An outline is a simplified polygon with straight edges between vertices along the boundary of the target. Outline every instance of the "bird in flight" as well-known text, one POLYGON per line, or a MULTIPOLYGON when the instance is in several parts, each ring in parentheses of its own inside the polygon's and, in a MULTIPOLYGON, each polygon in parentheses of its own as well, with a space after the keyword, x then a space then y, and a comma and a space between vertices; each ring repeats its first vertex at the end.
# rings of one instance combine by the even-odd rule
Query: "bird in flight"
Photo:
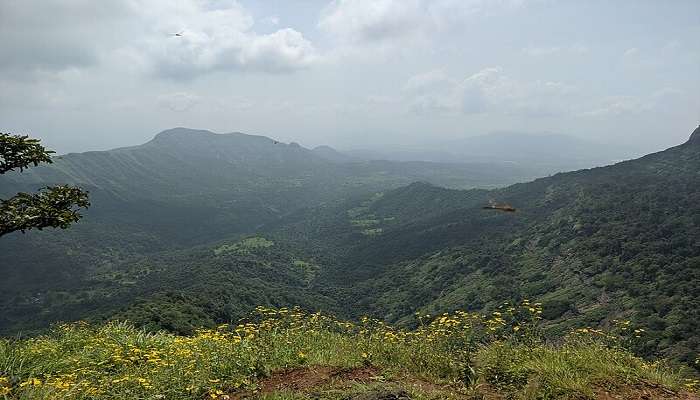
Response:
POLYGON ((496 210, 506 212, 515 212, 516 210, 517 209, 510 205, 505 203, 497 204, 495 201, 491 200, 489 205, 481 208, 485 209, 496 210))
POLYGON ((182 37, 184 35, 184 31, 182 31, 175 33, 171 34, 171 36, 180 37, 182 37))

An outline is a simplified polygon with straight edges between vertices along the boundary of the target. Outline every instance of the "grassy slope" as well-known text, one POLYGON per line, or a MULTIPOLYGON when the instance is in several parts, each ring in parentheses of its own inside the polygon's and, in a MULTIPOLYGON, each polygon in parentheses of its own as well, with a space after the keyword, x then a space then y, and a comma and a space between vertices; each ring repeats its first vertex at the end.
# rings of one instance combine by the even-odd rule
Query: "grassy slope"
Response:
POLYGON ((294 309, 259 309, 256 315, 236 326, 223 326, 184 337, 165 333, 148 334, 120 322, 98 327, 81 324, 57 326, 49 335, 25 340, 0 341, 0 397, 15 399, 203 399, 259 398, 274 399, 441 399, 522 398, 527 399, 584 398, 604 398, 605 393, 627 396, 644 392, 658 398, 698 399, 690 391, 697 389, 698 382, 658 363, 651 364, 633 356, 620 347, 620 336, 598 331, 579 331, 555 344, 540 342, 536 331, 540 305, 525 302, 515 306, 506 305, 489 317, 459 312, 434 318, 421 317, 425 324, 413 331, 400 330, 368 318, 357 324, 341 321, 319 314, 306 314, 294 309))

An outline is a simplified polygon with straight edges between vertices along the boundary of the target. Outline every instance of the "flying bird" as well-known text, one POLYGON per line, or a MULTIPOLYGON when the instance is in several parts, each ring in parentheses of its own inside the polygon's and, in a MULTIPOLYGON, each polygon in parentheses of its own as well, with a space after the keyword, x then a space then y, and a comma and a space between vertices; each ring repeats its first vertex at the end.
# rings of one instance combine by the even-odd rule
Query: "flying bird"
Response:
POLYGON ((487 206, 482 207, 483 209, 496 210, 506 212, 515 212, 516 210, 517 209, 510 205, 505 203, 497 204, 495 201, 491 200, 489 205, 487 206))
POLYGON ((171 34, 171 36, 180 37, 182 37, 184 35, 184 31, 182 31, 175 33, 171 34))

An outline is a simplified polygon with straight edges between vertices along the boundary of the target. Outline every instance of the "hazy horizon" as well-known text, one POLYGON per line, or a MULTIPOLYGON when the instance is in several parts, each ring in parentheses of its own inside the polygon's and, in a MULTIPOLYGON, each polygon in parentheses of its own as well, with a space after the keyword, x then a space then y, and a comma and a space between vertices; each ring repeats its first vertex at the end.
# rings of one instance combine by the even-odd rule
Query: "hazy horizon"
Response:
POLYGON ((178 126, 267 136, 309 147, 328 145, 340 149, 369 149, 408 148, 502 131, 563 134, 633 152, 657 151, 684 142, 700 119, 700 42, 700 3, 691 0, 666 3, 648 1, 584 2, 541 0, 458 1, 388 0, 314 0, 292 5, 288 2, 182 0, 174 2, 130 0, 109 1, 29 1, 0 3, 0 48, 5 60, 0 67, 0 131, 35 135, 61 154, 143 144, 160 131, 178 126))
MULTIPOLYGON (((514 136, 521 136, 526 139, 556 137, 573 139, 581 144, 596 146, 605 144, 598 141, 591 141, 584 138, 551 132, 519 132, 505 131, 494 131, 481 135, 455 138, 429 143, 425 142, 386 144, 380 144, 335 146, 324 143, 311 145, 292 139, 280 142, 287 144, 297 144, 309 150, 322 147, 327 147, 344 154, 370 160, 372 154, 380 159, 399 161, 424 161, 452 163, 457 162, 483 162, 488 160, 488 156, 473 158, 469 155, 465 155, 464 149, 451 149, 450 145, 470 143, 470 139, 494 137, 493 145, 506 142, 514 136), (458 157, 463 157, 460 161, 447 157, 437 157, 438 155, 458 157), (436 157, 425 157, 429 155, 436 157)), ((147 143, 154 139, 158 134, 172 130, 183 129, 191 131, 206 131, 218 135, 241 134, 251 136, 261 136, 276 140, 281 140, 273 136, 257 133, 234 131, 215 131, 202 127, 177 126, 153 132, 149 137, 145 137, 142 142, 127 144, 104 148, 91 148, 82 150, 62 152, 56 151, 57 156, 95 151, 108 151, 139 146, 147 143)), ((683 141, 667 147, 646 150, 639 148, 620 146, 611 148, 606 147, 601 158, 614 154, 623 158, 608 158, 610 162, 640 157, 646 154, 663 150, 683 143, 688 139, 689 133, 683 141)), ((593 154, 585 153, 589 156, 593 159, 593 154)), ((492 160, 502 162, 502 159, 492 160)), ((508 148, 503 151, 509 152, 508 148)))

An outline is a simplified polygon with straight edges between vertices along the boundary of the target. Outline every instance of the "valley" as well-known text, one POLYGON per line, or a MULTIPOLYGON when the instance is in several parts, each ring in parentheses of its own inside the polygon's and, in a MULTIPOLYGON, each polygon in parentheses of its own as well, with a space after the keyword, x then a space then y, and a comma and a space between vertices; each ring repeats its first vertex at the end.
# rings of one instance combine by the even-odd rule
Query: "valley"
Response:
POLYGON ((0 0, 0 400, 700 400, 700 19, 700 1, 384 0, 178 0, 172 1, 0 0))
POLYGON ((0 329, 4 334, 40 332, 54 321, 126 319, 146 328, 191 335, 197 328, 232 322, 259 306, 285 307, 294 305, 353 319, 368 315, 407 327, 416 326, 415 313, 437 314, 458 310, 490 312, 503 302, 527 299, 543 303, 546 331, 554 337, 579 327, 611 325, 613 320, 628 319, 648 330, 644 340, 635 344, 635 352, 648 357, 667 357, 692 367, 700 345, 699 266, 700 149, 697 129, 687 143, 636 160, 517 183, 530 178, 490 167, 482 170, 473 165, 385 162, 330 162, 299 147, 273 143, 272 139, 177 129, 163 133, 142 147, 64 156, 56 164, 4 178, 2 187, 9 192, 59 181, 81 185, 90 191, 94 203, 82 222, 66 232, 32 232, 3 239, 0 258, 3 274, 0 329), (485 211, 482 206, 494 200, 515 205, 517 213, 485 211))

